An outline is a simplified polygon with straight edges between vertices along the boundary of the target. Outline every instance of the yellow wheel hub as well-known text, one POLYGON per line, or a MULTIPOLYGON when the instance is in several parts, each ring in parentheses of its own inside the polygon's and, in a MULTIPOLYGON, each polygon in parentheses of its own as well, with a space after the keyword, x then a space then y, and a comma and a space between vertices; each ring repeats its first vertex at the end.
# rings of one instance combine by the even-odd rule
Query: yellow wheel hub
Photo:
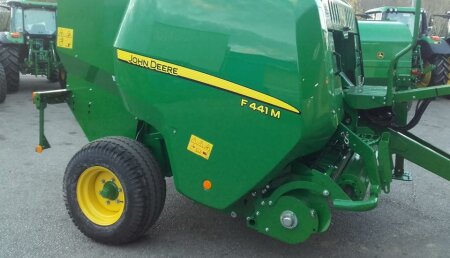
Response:
POLYGON ((116 175, 110 170, 104 167, 99 166, 95 166, 87 169, 81 174, 78 180, 76 189, 77 199, 80 209, 89 220, 94 223, 101 226, 110 226, 117 222, 121 217, 124 211, 125 205, 125 196, 122 185, 116 175))
MULTIPOLYGON (((428 87, 431 82, 432 74, 431 70, 430 72, 427 73, 422 75, 419 82, 417 83, 417 87, 421 88, 426 87, 428 87)), ((425 66, 424 64, 424 69, 425 69, 429 68, 430 64, 429 62, 426 62, 425 66)))
MULTIPOLYGON (((450 70, 448 76, 448 80, 447 84, 449 84, 450 86, 450 70)), ((449 56, 448 61, 450 64, 450 58, 449 56)))

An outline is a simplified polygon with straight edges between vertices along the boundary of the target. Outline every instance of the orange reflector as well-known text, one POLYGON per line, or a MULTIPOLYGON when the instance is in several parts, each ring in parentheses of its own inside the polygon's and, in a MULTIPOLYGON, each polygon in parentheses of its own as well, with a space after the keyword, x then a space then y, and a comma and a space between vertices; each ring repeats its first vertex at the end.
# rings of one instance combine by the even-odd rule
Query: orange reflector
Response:
POLYGON ((211 181, 207 180, 206 179, 203 183, 203 186, 204 190, 210 190, 212 188, 212 184, 211 181))
POLYGON ((412 75, 417 75, 415 76, 421 75, 421 71, 417 69, 413 69, 411 72, 412 75))
POLYGON ((34 92, 32 94, 32 98, 33 104, 35 102, 35 98, 37 94, 38 93, 34 92))
POLYGON ((37 145, 39 146, 36 146, 35 151, 40 154, 42 153, 44 149, 43 148, 41 145, 37 145))
POLYGON ((21 36, 19 32, 13 32, 10 34, 12 38, 20 38, 20 36, 21 36))
POLYGON ((438 36, 432 36, 431 39, 435 41, 439 41, 442 39, 438 36))

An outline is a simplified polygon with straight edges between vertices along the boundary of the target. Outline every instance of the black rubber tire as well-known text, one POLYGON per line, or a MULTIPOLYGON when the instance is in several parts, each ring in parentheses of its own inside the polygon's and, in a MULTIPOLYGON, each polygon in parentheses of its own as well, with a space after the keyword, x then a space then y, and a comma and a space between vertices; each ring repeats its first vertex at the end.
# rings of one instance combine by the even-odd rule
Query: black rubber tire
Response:
POLYGON ((5 72, 3 67, 4 66, 0 64, 0 103, 3 103, 5 101, 7 93, 7 84, 5 72))
POLYGON ((61 89, 66 89, 67 85, 67 74, 66 70, 62 67, 61 66, 58 70, 58 79, 60 86, 61 89))
POLYGON ((447 84, 449 80, 450 68, 450 63, 448 57, 449 56, 441 55, 436 55, 431 58, 430 63, 434 65, 436 67, 435 68, 432 72, 431 84, 430 86, 442 85, 446 85, 447 84))
POLYGON ((50 76, 47 76, 47 79, 52 83, 58 82, 59 80, 59 71, 60 70, 56 69, 52 71, 51 70, 50 76))
POLYGON ((0 62, 3 66, 5 71, 7 82, 7 89, 8 93, 13 93, 19 90, 20 73, 19 56, 19 51, 18 47, 12 46, 2 46, 0 49, 0 62))
POLYGON ((118 245, 132 242, 143 236, 159 217, 164 206, 166 193, 166 184, 160 169, 154 157, 146 147, 139 142, 123 137, 107 137, 88 144, 75 155, 69 163, 65 172, 63 190, 66 207, 71 218, 80 231, 88 237, 100 243, 118 245), (102 166, 112 171, 118 178, 122 185, 125 196, 125 207, 121 218, 114 224, 110 226, 100 226, 91 222, 84 214, 78 205, 76 191, 78 178, 86 169, 93 166, 102 166))

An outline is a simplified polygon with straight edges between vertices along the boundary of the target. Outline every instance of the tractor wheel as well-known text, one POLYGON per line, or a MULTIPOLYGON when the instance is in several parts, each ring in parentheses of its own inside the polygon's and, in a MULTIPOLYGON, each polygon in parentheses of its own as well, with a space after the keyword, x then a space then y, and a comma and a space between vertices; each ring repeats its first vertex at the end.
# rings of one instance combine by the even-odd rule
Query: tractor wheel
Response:
POLYGON ((431 62, 435 67, 435 68, 432 72, 431 85, 429 86, 441 85, 445 85, 447 84, 449 80, 450 68, 450 63, 448 57, 443 55, 437 55, 432 57, 431 62))
MULTIPOLYGON (((447 84, 450 85, 450 70, 449 72, 448 76, 448 80, 447 84)), ((448 63, 450 63, 450 55, 448 58, 448 63)), ((446 96, 447 99, 450 99, 450 96, 446 96)))
POLYGON ((58 79, 60 86, 61 89, 65 89, 67 86, 67 73, 65 69, 61 67, 62 68, 58 69, 58 79))
POLYGON ((96 241, 107 244, 125 244, 136 240, 145 234, 148 230, 158 219, 164 206, 166 190, 165 180, 155 159, 148 149, 140 143, 123 137, 108 137, 93 142, 87 145, 76 154, 69 163, 65 173, 63 189, 66 207, 74 223, 82 233, 96 241))
POLYGON ((19 61, 19 52, 17 47, 8 46, 0 48, 0 62, 4 68, 7 81, 7 92, 12 93, 17 92, 19 88, 19 82, 20 78, 19 74, 20 70, 19 61))
MULTIPOLYGON (((416 86, 420 88, 422 88, 430 86, 432 77, 432 73, 430 70, 430 72, 423 74, 422 75, 419 79, 419 80, 416 86)), ((430 67, 430 63, 427 61, 424 65, 424 69, 428 69, 430 67)))
POLYGON ((52 83, 58 82, 59 78, 59 70, 57 69, 53 69, 55 70, 51 71, 50 75, 48 76, 47 77, 48 80, 52 83))
POLYGON ((3 103, 5 101, 7 93, 7 84, 5 72, 3 67, 0 63, 0 103, 3 103))

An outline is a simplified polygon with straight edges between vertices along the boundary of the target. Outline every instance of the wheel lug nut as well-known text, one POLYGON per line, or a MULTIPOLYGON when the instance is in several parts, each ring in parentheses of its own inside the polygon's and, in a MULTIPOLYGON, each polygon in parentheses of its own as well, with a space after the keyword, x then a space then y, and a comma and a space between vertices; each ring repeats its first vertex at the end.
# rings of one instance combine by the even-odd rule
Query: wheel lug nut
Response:
POLYGON ((107 182, 103 179, 102 178, 101 183, 105 184, 107 182))
POLYGON ((110 205, 110 201, 107 201, 106 204, 109 205, 110 205))

